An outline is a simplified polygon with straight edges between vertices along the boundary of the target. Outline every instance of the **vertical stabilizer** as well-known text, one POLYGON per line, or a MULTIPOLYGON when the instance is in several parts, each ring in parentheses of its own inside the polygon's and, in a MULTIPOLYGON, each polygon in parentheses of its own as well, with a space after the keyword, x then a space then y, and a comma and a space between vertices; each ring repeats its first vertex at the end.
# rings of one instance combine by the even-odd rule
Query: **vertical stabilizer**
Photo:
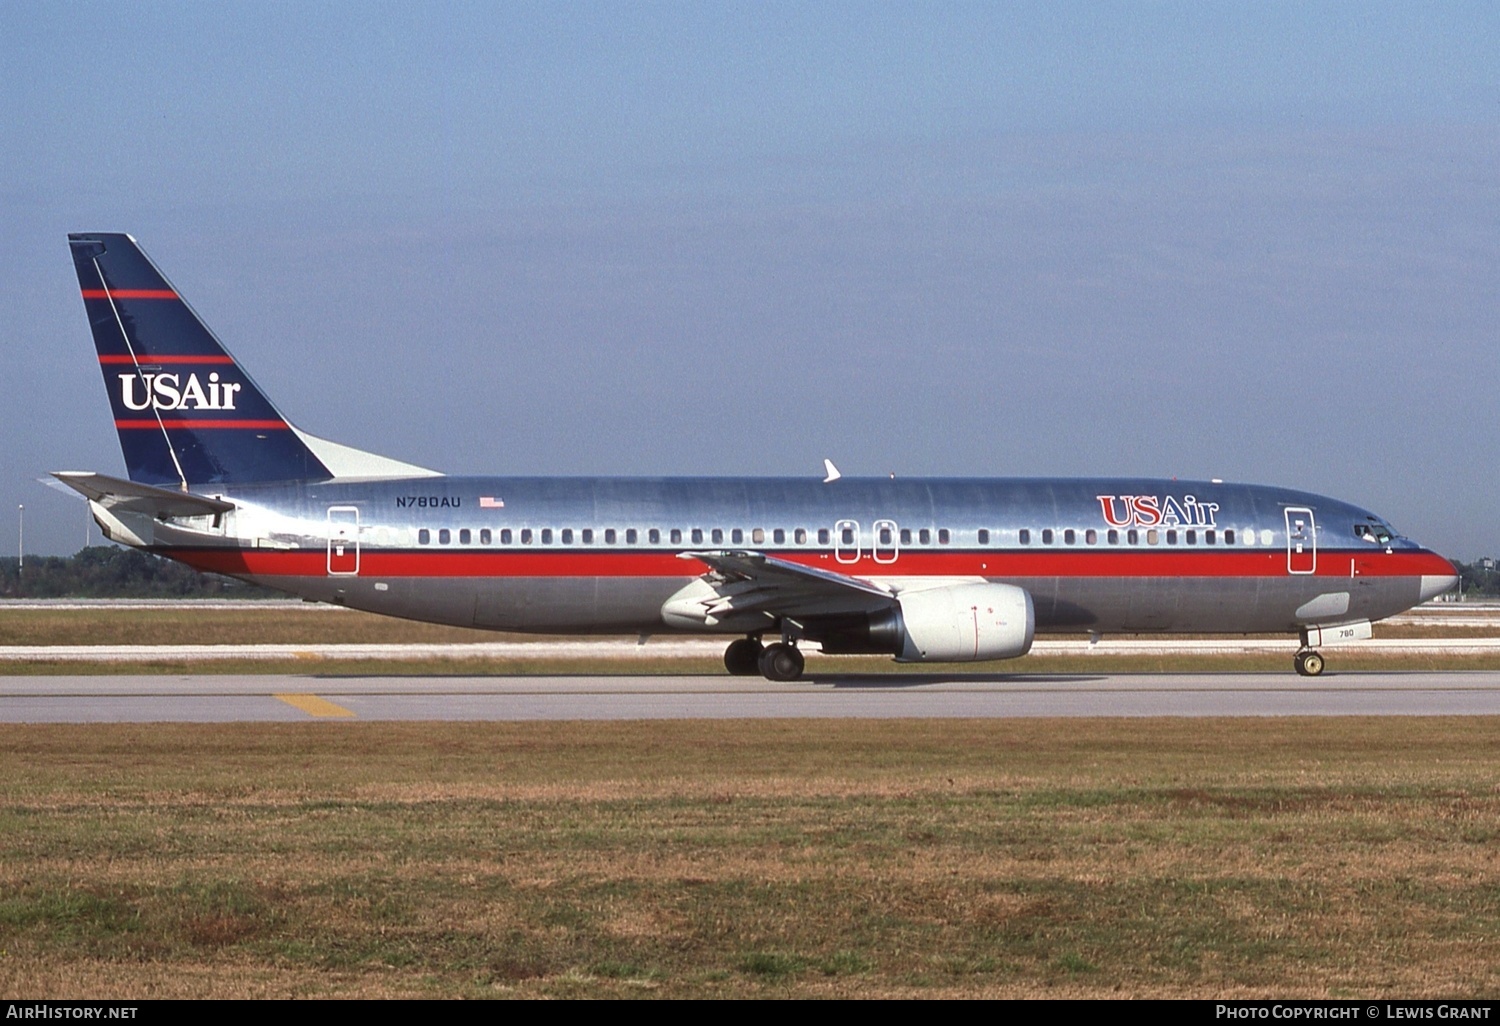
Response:
POLYGON ((79 233, 68 237, 129 477, 133 481, 186 489, 189 485, 330 478, 330 472, 131 238, 118 233, 79 233))

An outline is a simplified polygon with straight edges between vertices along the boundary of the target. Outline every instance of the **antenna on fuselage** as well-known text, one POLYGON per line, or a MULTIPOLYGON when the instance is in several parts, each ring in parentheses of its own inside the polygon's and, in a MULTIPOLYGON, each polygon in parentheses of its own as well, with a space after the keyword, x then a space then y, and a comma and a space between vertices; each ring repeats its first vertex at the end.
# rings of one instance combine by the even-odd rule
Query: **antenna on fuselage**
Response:
POLYGON ((834 464, 831 459, 825 458, 823 462, 825 471, 825 477, 823 483, 830 483, 841 478, 841 473, 834 464))

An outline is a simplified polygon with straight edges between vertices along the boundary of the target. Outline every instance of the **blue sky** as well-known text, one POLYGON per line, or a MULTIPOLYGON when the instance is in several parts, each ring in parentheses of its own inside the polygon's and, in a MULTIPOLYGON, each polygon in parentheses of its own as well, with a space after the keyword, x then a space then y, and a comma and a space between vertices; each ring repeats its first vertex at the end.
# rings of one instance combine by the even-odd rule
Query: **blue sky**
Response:
POLYGON ((314 433, 455 473, 816 474, 828 455, 847 473, 1215 476, 1296 486, 1365 504, 1457 559, 1500 551, 1500 316, 1500 10, 1488 4, 318 4, 69 4, 0 2, 1 308, 12 400, 0 406, 0 511, 26 502, 28 551, 71 552, 83 541, 84 507, 35 483, 48 470, 121 468, 63 236, 73 230, 132 232, 292 419, 314 433))

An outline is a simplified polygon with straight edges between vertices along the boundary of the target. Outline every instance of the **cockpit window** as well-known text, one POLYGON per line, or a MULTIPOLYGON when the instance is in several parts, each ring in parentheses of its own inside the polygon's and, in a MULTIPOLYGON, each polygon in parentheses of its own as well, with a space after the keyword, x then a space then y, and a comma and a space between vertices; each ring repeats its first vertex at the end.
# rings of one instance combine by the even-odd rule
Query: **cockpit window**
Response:
POLYGON ((1363 521, 1356 522, 1353 526, 1355 536, 1372 544, 1387 544, 1395 537, 1395 533, 1388 525, 1374 517, 1368 517, 1363 521))

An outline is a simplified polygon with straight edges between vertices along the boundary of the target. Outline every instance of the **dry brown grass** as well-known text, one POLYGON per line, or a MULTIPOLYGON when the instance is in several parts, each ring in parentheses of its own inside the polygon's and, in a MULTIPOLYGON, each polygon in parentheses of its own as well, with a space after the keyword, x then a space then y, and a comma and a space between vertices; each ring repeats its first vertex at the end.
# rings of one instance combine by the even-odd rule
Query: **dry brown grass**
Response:
POLYGON ((94 607, 64 609, 0 607, 0 645, 261 644, 398 643, 456 643, 503 640, 520 640, 526 637, 409 621, 325 605, 309 604, 304 608, 238 606, 233 608, 194 607, 185 603, 181 609, 94 607))
MULTIPOLYGON (((0 645, 275 644, 531 642, 553 639, 535 635, 508 634, 419 623, 322 605, 304 607, 143 609, 96 607, 63 610, 0 608, 0 645)), ((389 660, 308 657, 298 660, 168 660, 112 663, 57 660, 0 661, 0 675, 106 673, 282 673, 316 668, 321 673, 479 675, 554 674, 723 673, 719 657, 658 657, 648 661, 592 657, 519 656, 389 660)), ((1219 655, 1122 655, 1080 652, 1076 655, 1033 655, 1017 660, 971 665, 960 672, 1020 673, 1242 671, 1287 672, 1290 653, 1219 655)), ((1332 670, 1500 670, 1500 654, 1392 654, 1351 646, 1327 651, 1332 670)), ((885 657, 824 657, 814 652, 808 666, 811 673, 930 673, 932 667, 900 665, 885 657)), ((1377 637, 1487 637, 1485 628, 1439 628, 1377 625, 1377 637)))
POLYGON ((1241 996, 1492 996, 1500 982, 1500 723, 1489 719, 652 722, 644 723, 0 726, 0 992, 8 996, 1241 996))

